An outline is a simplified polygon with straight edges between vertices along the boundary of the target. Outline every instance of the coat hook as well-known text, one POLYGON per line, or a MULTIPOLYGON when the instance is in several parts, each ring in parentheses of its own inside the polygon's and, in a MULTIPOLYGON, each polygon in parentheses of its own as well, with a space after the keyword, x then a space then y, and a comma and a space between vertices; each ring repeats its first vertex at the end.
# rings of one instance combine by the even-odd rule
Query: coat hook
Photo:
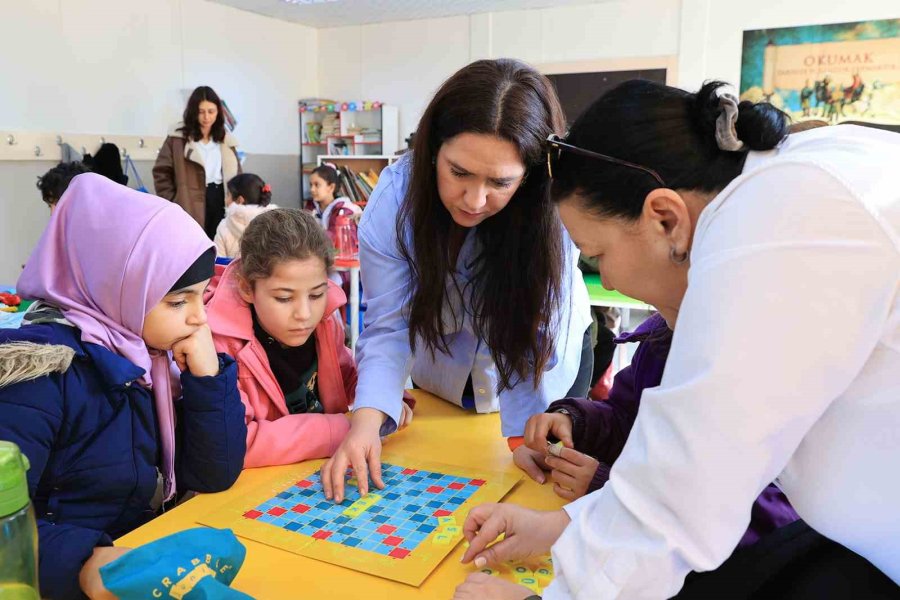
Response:
POLYGON ((8 145, 14 145, 17 143, 14 135, 11 134, 7 136, 6 140, 8 145))
POLYGON ((105 137, 101 137, 100 139, 101 145, 106 143, 106 139, 105 137))
POLYGON ((145 142, 143 138, 140 138, 138 142, 139 149, 140 148, 144 148, 145 144, 145 142))
POLYGON ((40 157, 42 153, 40 146, 35 146, 34 149, 34 153, 36 157, 40 157))
POLYGON ((56 141, 57 145, 62 145, 63 143, 63 139, 61 135, 57 135, 56 137, 56 141))

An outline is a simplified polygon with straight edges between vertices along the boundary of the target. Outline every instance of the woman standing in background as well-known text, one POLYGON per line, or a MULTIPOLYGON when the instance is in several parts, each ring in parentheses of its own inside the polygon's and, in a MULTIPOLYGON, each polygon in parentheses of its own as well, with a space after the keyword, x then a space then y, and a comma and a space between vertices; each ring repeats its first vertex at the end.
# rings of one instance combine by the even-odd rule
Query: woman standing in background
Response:
POLYGON ((180 205, 202 226, 210 239, 214 239, 216 228, 225 215, 223 183, 242 173, 236 150, 238 142, 235 137, 225 130, 222 102, 213 89, 207 86, 195 88, 189 99, 183 115, 183 120, 171 129, 161 149, 153 170, 154 183, 156 194, 180 205))

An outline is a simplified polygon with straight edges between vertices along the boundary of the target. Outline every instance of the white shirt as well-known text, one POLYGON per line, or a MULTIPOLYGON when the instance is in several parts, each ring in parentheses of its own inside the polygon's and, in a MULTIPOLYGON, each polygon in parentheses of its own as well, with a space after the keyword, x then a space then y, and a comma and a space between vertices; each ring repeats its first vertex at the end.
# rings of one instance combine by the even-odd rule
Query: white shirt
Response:
POLYGON ((211 139, 206 143, 197 140, 196 144, 202 157, 206 175, 206 181, 207 185, 211 183, 221 184, 223 180, 222 169, 222 157, 221 150, 222 144, 216 142, 211 139))
POLYGON ((661 386, 644 392, 635 427, 604 488, 565 507, 573 521, 552 549, 557 579, 545 592, 544 599, 667 598, 678 592, 688 571, 712 571, 730 555, 749 523, 752 501, 774 479, 809 526, 862 555, 900 584, 900 178, 900 135, 844 125, 813 130, 792 137, 776 151, 750 154, 743 173, 713 200, 699 218, 692 248, 689 281, 661 386))

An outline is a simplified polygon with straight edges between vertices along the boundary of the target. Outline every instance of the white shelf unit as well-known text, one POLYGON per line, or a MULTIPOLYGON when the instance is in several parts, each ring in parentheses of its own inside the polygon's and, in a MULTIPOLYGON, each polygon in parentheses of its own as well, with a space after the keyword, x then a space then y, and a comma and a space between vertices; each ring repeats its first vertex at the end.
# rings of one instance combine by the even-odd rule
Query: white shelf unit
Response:
MULTIPOLYGON (((320 158, 327 155, 332 158, 362 157, 379 159, 393 155, 400 149, 399 128, 399 112, 396 106, 382 105, 378 108, 369 110, 342 110, 328 111, 308 110, 300 112, 301 167, 301 196, 304 204, 309 198, 309 172, 321 163, 320 158), (315 135, 316 123, 320 128, 324 121, 336 126, 334 133, 324 132, 315 135), (313 138, 309 138, 313 129, 313 138)), ((335 102, 335 106, 341 106, 341 102, 335 102)))

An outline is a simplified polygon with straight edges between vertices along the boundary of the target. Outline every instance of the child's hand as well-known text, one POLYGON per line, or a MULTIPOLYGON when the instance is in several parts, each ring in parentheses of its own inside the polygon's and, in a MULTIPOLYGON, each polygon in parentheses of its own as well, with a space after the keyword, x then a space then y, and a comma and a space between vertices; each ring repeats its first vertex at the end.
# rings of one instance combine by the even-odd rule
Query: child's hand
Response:
POLYGON ((524 445, 520 445, 513 452, 514 463, 534 480, 542 485, 546 480, 546 472, 552 471, 545 461, 546 452, 538 452, 524 445))
POLYGON ((219 360, 214 346, 210 328, 205 324, 197 329, 192 335, 173 344, 172 349, 172 354, 178 368, 183 372, 188 371, 196 377, 215 376, 219 374, 219 360))
POLYGON ((400 423, 398 424, 397 431, 401 430, 410 425, 413 419, 413 410, 406 402, 402 402, 402 410, 400 418, 400 423))
POLYGON ((84 564, 79 574, 79 584, 83 592, 92 600, 115 600, 116 596, 106 589, 99 572, 100 568, 114 561, 131 550, 128 547, 111 547, 95 547, 92 555, 84 564))
POLYGON ((563 499, 572 501, 585 495, 593 477, 600 465, 599 461, 590 456, 568 448, 562 448, 558 457, 550 455, 545 456, 545 463, 552 469, 551 476, 554 482, 554 492, 563 499))
POLYGON ((527 588, 484 573, 471 573, 464 583, 457 587, 453 596, 453 600, 523 600, 535 594, 527 588))
POLYGON ((548 434, 551 434, 561 441, 566 448, 574 448, 572 433, 572 419, 569 415, 561 413, 542 413, 530 417, 526 425, 524 437, 526 446, 538 452, 546 453, 548 434))
POLYGON ((481 504, 470 511, 463 526, 463 533, 470 545, 463 556, 462 563, 466 564, 474 560, 476 567, 481 568, 488 564, 496 565, 511 560, 521 560, 546 554, 557 540, 570 521, 568 514, 563 510, 540 512, 512 504, 481 504), (505 534, 503 539, 494 543, 501 534, 505 534))

